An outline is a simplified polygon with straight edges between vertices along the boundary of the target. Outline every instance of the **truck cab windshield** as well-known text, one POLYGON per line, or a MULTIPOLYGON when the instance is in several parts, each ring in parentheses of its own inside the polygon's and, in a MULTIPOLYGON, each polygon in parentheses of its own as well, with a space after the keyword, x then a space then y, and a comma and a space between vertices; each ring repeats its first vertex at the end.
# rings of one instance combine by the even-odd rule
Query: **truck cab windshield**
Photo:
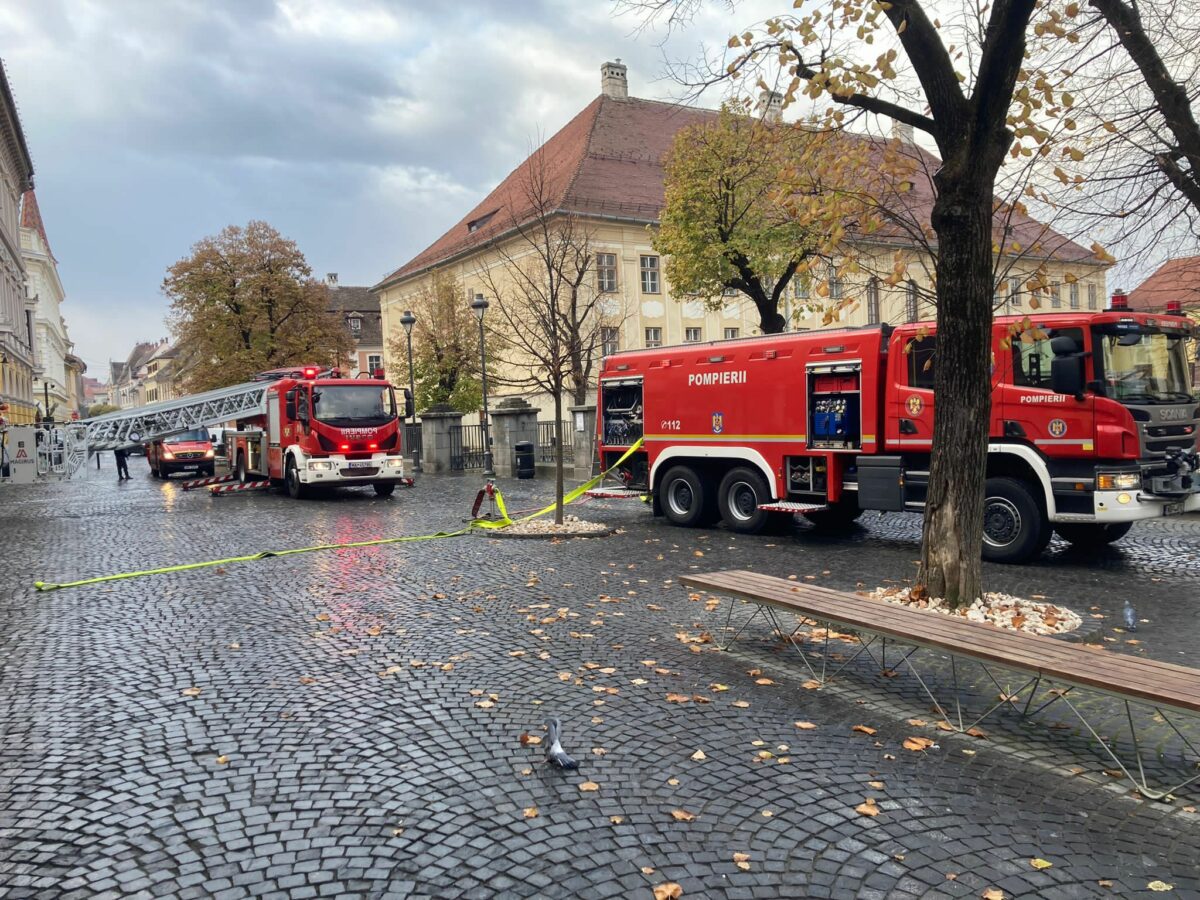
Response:
POLYGON ((367 385, 340 385, 314 388, 312 406, 315 419, 330 425, 346 427, 364 427, 384 425, 396 418, 396 405, 392 388, 367 385))
POLYGON ((1190 402, 1192 398, 1184 336, 1140 329, 1118 332, 1102 332, 1096 335, 1101 352, 1104 391, 1106 395, 1121 402, 1136 403, 1171 403, 1190 402))
POLYGON ((172 435, 163 439, 163 443, 172 444, 190 442, 206 442, 210 441, 210 435, 206 429, 195 429, 172 435))

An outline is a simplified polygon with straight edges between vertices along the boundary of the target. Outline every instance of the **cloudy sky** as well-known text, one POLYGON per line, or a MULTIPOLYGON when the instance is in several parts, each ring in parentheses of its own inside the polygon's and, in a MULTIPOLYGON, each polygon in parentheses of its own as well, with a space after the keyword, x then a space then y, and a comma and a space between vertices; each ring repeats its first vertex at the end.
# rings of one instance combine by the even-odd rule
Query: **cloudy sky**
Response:
POLYGON ((318 276, 336 270, 343 284, 372 284, 432 242, 523 158, 533 139, 553 133, 599 93, 600 63, 618 56, 629 65, 631 94, 653 98, 676 97, 680 88, 665 76, 665 59, 694 58, 702 45, 721 47, 734 29, 790 4, 763 0, 742 5, 735 18, 714 2, 689 29, 671 34, 641 28, 638 18, 618 14, 609 0, 109 0, 5 0, 0 6, 0 48, 34 160, 38 199, 68 297, 63 309, 72 339, 92 374, 107 378, 107 359, 124 358, 134 341, 164 336, 167 303, 159 290, 164 271, 198 239, 233 223, 263 218, 297 241, 318 276))

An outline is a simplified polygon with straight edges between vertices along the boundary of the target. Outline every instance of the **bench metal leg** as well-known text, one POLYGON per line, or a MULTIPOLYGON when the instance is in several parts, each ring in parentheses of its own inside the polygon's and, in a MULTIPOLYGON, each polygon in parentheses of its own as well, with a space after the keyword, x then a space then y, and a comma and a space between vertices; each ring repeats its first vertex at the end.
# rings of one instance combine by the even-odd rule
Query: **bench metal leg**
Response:
MULTIPOLYGON (((1130 732, 1138 774, 1136 778, 1107 739, 1098 734, 1089 721, 1086 715, 1067 698, 1064 691, 1062 699, 1101 747, 1107 755, 1140 793, 1150 799, 1156 800, 1165 798, 1188 785, 1200 780, 1200 773, 1193 775, 1171 787, 1164 790, 1159 790, 1149 786, 1142 761, 1142 754, 1136 725, 1133 718, 1130 701, 1124 700, 1126 717, 1130 732)), ((1158 708, 1154 708, 1158 713, 1184 742, 1192 752, 1196 752, 1195 747, 1158 708)))

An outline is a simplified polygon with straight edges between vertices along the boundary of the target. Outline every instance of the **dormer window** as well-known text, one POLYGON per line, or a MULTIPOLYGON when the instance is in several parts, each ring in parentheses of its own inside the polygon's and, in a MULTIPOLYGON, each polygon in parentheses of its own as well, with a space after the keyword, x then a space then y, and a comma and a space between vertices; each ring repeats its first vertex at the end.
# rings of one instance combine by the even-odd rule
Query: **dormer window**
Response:
POLYGON ((351 316, 347 318, 347 323, 352 334, 357 335, 361 333, 362 325, 362 321, 360 316, 351 316))
POLYGON ((469 233, 473 233, 484 227, 495 215, 498 210, 494 210, 474 220, 469 221, 467 225, 469 233))

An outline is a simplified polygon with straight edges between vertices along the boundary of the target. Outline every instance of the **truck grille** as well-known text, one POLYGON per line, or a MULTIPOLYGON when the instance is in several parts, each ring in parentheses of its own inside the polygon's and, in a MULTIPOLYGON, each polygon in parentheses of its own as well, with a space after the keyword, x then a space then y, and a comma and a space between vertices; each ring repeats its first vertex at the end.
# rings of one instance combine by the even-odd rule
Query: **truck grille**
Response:
POLYGON ((1191 450, 1195 448, 1198 428, 1200 424, 1200 408, 1194 408, 1187 411, 1188 418, 1180 419, 1165 419, 1162 414, 1164 410, 1176 411, 1179 407, 1151 406, 1131 410, 1138 421, 1138 427, 1143 458, 1164 458, 1168 453, 1180 449, 1191 450))
POLYGON ((365 468, 344 468, 340 469, 340 474, 344 477, 356 477, 373 476, 377 475, 379 471, 379 467, 369 467, 365 468))
POLYGON ((203 458, 203 453, 201 452, 182 452, 173 454, 176 459, 185 460, 203 458))

